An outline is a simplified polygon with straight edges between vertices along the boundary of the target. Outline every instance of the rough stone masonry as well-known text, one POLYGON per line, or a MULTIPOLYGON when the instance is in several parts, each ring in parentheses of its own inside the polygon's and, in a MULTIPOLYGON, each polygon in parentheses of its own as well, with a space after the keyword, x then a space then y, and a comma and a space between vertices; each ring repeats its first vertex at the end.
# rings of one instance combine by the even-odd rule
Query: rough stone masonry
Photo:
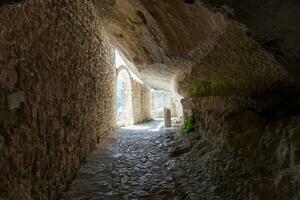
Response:
POLYGON ((97 17, 92 3, 88 1, 75 0, 69 1, 33 0, 27 2, 21 6, 5 6, 0 8, 0 141, 0 199, 6 198, 15 200, 38 199, 55 199, 57 194, 62 191, 75 174, 77 169, 102 136, 106 135, 113 130, 115 121, 114 100, 114 84, 115 72, 112 66, 112 50, 103 32, 101 23, 97 17))

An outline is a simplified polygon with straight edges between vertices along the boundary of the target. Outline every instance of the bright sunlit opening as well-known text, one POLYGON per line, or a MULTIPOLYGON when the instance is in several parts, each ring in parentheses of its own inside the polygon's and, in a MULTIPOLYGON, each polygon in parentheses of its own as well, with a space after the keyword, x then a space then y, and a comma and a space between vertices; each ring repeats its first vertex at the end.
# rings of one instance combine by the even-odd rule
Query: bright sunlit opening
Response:
MULTIPOLYGON (((121 55, 121 54, 122 53, 117 50, 115 50, 115 66, 117 69, 122 66, 125 66, 128 70, 130 74, 130 77, 134 79, 136 81, 142 84, 143 84, 143 82, 133 71, 128 65, 121 55)), ((129 61, 127 60, 127 62, 131 62, 129 61)))

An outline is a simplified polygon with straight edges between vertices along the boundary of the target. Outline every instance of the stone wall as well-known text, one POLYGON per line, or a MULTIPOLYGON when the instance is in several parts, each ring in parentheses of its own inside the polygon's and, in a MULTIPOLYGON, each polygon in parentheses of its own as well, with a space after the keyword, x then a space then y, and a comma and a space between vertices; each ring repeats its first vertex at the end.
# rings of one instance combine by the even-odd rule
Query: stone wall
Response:
POLYGON ((138 82, 133 79, 131 79, 132 87, 132 96, 133 114, 134 124, 143 123, 141 122, 149 121, 151 118, 151 97, 149 88, 148 88, 144 85, 138 82))
POLYGON ((102 31, 102 26, 95 13, 93 5, 88 0, 64 0, 60 1, 46 0, 29 0, 21 6, 5 6, 0 8, 0 141, 0 199, 57 199, 56 194, 60 192, 71 179, 86 156, 95 146, 102 136, 106 135, 113 130, 115 120, 114 81, 115 73, 111 64, 112 53, 102 31))

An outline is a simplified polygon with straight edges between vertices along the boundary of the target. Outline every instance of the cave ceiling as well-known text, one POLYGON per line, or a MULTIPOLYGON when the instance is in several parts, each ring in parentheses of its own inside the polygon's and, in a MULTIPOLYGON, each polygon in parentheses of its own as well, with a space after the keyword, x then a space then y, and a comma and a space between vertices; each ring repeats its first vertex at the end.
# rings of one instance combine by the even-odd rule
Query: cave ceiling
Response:
POLYGON ((280 64, 295 76, 298 72, 300 37, 299 38, 300 3, 297 1, 290 1, 284 2, 277 0, 269 0, 262 2, 257 0, 253 1, 242 0, 238 1, 220 1, 206 0, 202 1, 170 0, 94 0, 95 6, 103 22, 106 32, 115 48, 120 50, 131 62, 135 64, 144 81, 153 87, 159 89, 163 89, 171 91, 176 89, 176 80, 181 80, 190 73, 193 67, 201 67, 199 64, 214 48, 218 43, 222 42, 224 33, 227 31, 229 25, 235 23, 242 27, 249 37, 259 43, 261 47, 273 55, 280 64))

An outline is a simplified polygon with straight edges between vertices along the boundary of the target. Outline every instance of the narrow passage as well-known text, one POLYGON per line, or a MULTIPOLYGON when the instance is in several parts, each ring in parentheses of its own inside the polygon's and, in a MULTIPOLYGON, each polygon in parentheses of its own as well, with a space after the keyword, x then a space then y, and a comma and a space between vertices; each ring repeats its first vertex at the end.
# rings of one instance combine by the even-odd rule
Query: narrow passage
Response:
POLYGON ((145 124, 118 129, 116 138, 111 139, 107 139, 99 145, 96 151, 89 156, 86 163, 80 169, 77 176, 70 186, 68 192, 64 195, 65 199, 80 200, 131 199, 129 200, 138 199, 183 199, 179 197, 180 193, 177 189, 171 174, 172 167, 174 166, 175 161, 168 157, 164 149, 165 145, 164 141, 166 140, 163 127, 163 121, 157 120, 145 124))

